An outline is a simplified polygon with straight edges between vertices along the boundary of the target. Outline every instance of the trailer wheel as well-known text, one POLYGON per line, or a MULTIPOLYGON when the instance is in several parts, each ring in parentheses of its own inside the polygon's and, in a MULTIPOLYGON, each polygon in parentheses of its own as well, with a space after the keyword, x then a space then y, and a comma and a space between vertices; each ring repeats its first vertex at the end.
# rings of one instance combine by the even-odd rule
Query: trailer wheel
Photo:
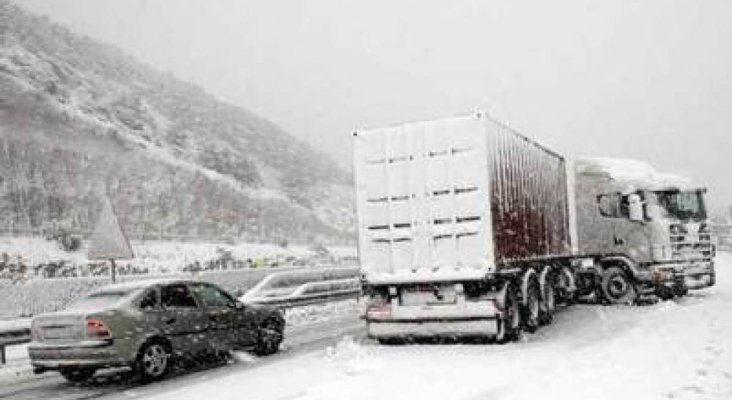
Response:
POLYGON ((573 304, 576 292, 577 292, 576 279, 570 268, 564 267, 557 272, 555 283, 555 303, 558 301, 563 304, 568 306, 573 304))
POLYGON ((556 290, 554 278, 549 271, 546 277, 543 285, 542 286, 542 293, 540 306, 539 321, 542 325, 547 325, 553 323, 553 316, 556 309, 556 295, 555 290, 556 290))
POLYGON ((602 293, 606 301, 611 304, 630 304, 634 303, 638 296, 632 278, 621 268, 617 266, 613 266, 604 270, 602 274, 602 280, 601 287, 602 293))
POLYGON ((540 305, 541 301, 540 296, 540 285, 536 279, 532 279, 526 293, 527 297, 525 304, 522 308, 523 319, 523 327, 525 331, 532 333, 537 330, 540 324, 540 305))
POLYGON ((498 300, 501 306, 502 313, 497 320, 497 333, 495 338, 496 342, 501 344, 510 342, 519 339, 521 332, 521 317, 520 306, 517 287, 510 283, 506 283, 498 300))

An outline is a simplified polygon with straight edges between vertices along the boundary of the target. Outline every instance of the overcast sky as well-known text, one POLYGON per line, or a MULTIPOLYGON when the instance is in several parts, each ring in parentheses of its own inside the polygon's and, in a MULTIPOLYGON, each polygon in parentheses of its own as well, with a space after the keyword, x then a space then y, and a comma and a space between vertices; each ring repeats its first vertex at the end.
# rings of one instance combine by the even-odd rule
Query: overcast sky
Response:
POLYGON ((346 163, 350 160, 350 133, 353 128, 453 115, 483 109, 525 133, 568 155, 631 157, 646 160, 662 170, 684 174, 709 183, 715 198, 732 204, 732 52, 732 0, 574 1, 278 0, 13 0, 79 32, 115 44, 147 63, 199 84, 222 99, 259 113, 346 163))

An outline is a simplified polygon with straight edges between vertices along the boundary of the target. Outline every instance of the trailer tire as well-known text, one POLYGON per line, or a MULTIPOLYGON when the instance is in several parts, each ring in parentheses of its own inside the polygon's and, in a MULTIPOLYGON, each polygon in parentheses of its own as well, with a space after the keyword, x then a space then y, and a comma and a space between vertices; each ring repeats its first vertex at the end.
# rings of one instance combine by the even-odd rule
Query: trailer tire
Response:
POLYGON ((518 293, 518 288, 510 282, 506 283, 501 291, 498 299, 502 309, 501 315, 496 319, 497 327, 497 333, 495 339, 497 343, 502 344, 517 340, 521 334, 521 310, 518 293))
POLYGON ((553 321, 553 316, 556 309, 556 295, 555 278, 551 270, 547 270, 542 273, 541 292, 541 298, 539 320, 540 324, 545 325, 550 325, 553 321))
POLYGON ((557 273, 555 283, 555 304, 557 300, 561 303, 567 306, 571 305, 574 303, 577 290, 576 283, 576 279, 572 271, 567 267, 563 267, 557 273))
POLYGON ((630 275, 625 270, 618 266, 612 266, 605 269, 602 274, 601 292, 604 298, 609 304, 633 304, 637 299, 638 295, 633 281, 630 275))
POLYGON ((535 332, 539 327, 540 323, 540 307, 541 299, 540 286, 538 280, 532 278, 529 283, 526 290, 526 298, 522 310, 522 315, 523 329, 528 332, 531 333, 535 332))

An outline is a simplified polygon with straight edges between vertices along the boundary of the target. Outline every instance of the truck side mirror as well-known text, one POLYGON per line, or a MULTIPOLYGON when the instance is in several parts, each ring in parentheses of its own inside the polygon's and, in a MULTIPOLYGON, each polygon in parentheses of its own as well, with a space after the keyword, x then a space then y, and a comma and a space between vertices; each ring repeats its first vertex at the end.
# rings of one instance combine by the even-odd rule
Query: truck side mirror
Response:
POLYGON ((643 205, 640 196, 636 194, 632 194, 628 196, 629 210, 629 219, 632 221, 642 222, 644 219, 643 205))

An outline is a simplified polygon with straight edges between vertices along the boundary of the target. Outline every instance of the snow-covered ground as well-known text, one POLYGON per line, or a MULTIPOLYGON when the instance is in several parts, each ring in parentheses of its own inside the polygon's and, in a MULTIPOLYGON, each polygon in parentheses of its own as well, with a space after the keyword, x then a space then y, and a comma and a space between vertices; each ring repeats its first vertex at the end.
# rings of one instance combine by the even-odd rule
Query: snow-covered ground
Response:
MULTIPOLYGON (((282 265, 295 260, 302 260, 317 256, 316 252, 307 246, 291 245, 285 248, 272 244, 242 243, 234 244, 203 242, 147 241, 132 241, 131 245, 136 257, 128 261, 119 260, 118 265, 123 266, 131 264, 140 269, 148 270, 151 274, 159 273, 178 272, 184 267, 197 261, 202 264, 220 257, 222 251, 230 252, 235 260, 260 259, 269 264, 275 263, 282 265)), ((80 250, 71 252, 63 251, 56 242, 37 237, 0 237, 0 255, 7 254, 10 262, 15 262, 19 257, 28 267, 62 261, 74 265, 84 265, 88 263, 86 241, 80 250)), ((334 246, 327 248, 335 259, 355 258, 355 248, 334 246)))
POLYGON ((359 309, 358 302, 354 299, 349 299, 340 301, 332 302, 319 305, 314 305, 289 309, 285 311, 286 323, 287 327, 297 327, 310 324, 327 321, 332 318, 348 315, 358 315, 359 309))
POLYGON ((555 399, 732 399, 732 254, 719 254, 717 286, 679 300, 642 307, 579 305, 560 312, 554 324, 526 337, 520 342, 507 345, 426 345, 380 346, 364 339, 345 337, 335 346, 260 366, 216 379, 191 384, 149 398, 182 400, 204 398, 215 392, 218 399, 295 399, 299 400, 356 399, 555 399))

